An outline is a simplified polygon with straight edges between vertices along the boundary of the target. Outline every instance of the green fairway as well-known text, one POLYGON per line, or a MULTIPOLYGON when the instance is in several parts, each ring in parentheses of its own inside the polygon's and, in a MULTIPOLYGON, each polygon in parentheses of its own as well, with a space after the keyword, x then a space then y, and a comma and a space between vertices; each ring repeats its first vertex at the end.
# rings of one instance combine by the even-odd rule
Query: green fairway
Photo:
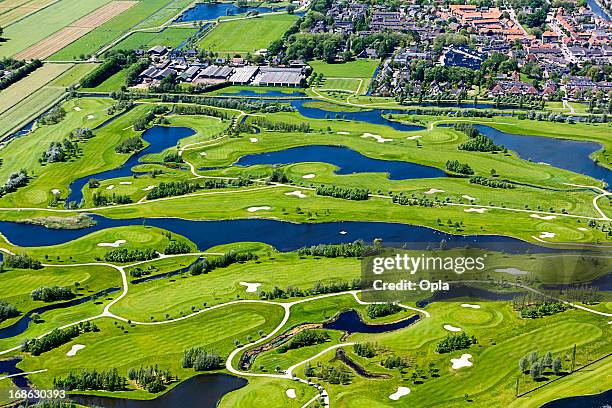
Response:
POLYGON ((323 74, 325 78, 365 78, 370 79, 379 63, 379 60, 363 59, 359 59, 350 62, 342 63, 330 64, 324 61, 312 61, 308 63, 312 68, 314 72, 323 74))
POLYGON ((273 41, 281 37, 286 30, 293 24, 297 17, 292 15, 280 14, 247 19, 230 21, 220 23, 201 40, 197 43, 201 48, 223 54, 229 54, 240 53, 244 54, 267 48, 273 41))

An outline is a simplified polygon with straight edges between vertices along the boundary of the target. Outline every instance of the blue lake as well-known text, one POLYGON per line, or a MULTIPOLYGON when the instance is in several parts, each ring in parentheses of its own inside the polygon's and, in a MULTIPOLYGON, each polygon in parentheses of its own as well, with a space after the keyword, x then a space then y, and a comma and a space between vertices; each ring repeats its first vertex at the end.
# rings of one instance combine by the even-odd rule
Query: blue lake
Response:
POLYGON ((214 20, 220 17, 224 16, 241 14, 256 11, 261 14, 273 11, 273 8, 261 7, 254 8, 252 7, 239 7, 231 3, 197 3, 191 8, 185 11, 182 15, 177 18, 176 22, 187 22, 205 20, 203 21, 214 20))
POLYGON ((426 227, 395 223, 375 222, 336 222, 299 224, 267 219, 247 219, 212 221, 197 221, 174 218, 148 218, 114 219, 91 215, 96 221, 96 225, 86 228, 74 230, 53 230, 37 225, 0 221, 0 232, 12 243, 19 246, 44 246, 60 244, 79 238, 96 231, 118 226, 141 225, 155 226, 185 236, 191 240, 201 249, 234 242, 263 242, 273 246, 281 251, 292 251, 302 247, 326 243, 335 244, 352 242, 359 239, 369 242, 381 237, 384 245, 400 247, 405 244, 407 248, 424 249, 429 245, 438 245, 442 240, 446 241, 448 247, 458 247, 469 246, 516 253, 528 250, 535 252, 555 252, 550 249, 509 237, 501 236, 455 235, 442 232, 426 227))
POLYGON ((383 333, 401 329, 409 326, 416 322, 420 319, 420 315, 416 314, 410 317, 394 322, 383 324, 369 324, 364 322, 358 312, 354 310, 349 310, 341 313, 334 319, 331 321, 323 324, 323 328, 328 329, 345 331, 351 333, 383 333))
POLYGON ((440 169, 404 161, 374 159, 363 155, 356 151, 343 146, 310 145, 306 146, 296 147, 274 152, 267 152, 243 156, 233 164, 239 166, 248 166, 264 164, 271 165, 281 165, 305 162, 321 162, 333 164, 339 168, 335 173, 342 175, 369 172, 381 172, 388 173, 391 180, 447 177, 446 173, 440 169))
POLYGON ((517 152, 523 159, 550 164, 555 167, 586 175, 605 182, 610 186, 612 182, 612 172, 606 168, 598 165, 589 156, 594 152, 600 150, 602 146, 594 142, 582 141, 516 134, 507 133, 485 125, 476 125, 477 129, 483 134, 489 137, 497 144, 503 145, 509 149, 517 152))
POLYGON ((72 182, 69 187, 71 191, 65 203, 75 202, 80 203, 83 197, 82 190, 87 184, 88 180, 94 178, 100 181, 110 179, 129 176, 133 174, 131 168, 139 164, 140 159, 147 154, 158 153, 168 148, 175 146, 180 139, 193 135, 195 132, 193 129, 185 127, 168 127, 156 125, 142 133, 142 138, 150 144, 140 151, 135 153, 121 166, 117 168, 83 177, 72 182))
POLYGON ((612 17, 598 4, 596 0, 586 0, 586 3, 591 10, 598 16, 603 19, 607 21, 612 21, 612 17))
POLYGON ((612 390, 608 390, 603 393, 585 396, 580 396, 558 399, 545 404, 540 408, 609 408, 612 404, 612 390))

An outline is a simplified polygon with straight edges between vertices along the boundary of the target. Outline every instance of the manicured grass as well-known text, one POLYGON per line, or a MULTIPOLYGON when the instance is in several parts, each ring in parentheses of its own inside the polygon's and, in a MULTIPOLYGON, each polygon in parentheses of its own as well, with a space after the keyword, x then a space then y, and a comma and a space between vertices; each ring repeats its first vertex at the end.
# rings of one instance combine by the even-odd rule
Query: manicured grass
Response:
POLYGON ((152 47, 158 45, 169 46, 174 48, 181 44, 185 40, 193 35, 198 31, 194 28, 180 28, 170 27, 158 32, 136 32, 131 35, 114 46, 113 49, 142 49, 147 50, 152 47))
POLYGON ((45 64, 26 77, 18 81, 2 91, 2 97, 0 100, 0 114, 1 114, 17 104, 41 88, 72 67, 72 64, 45 64))
POLYGON ((93 63, 81 63, 75 64, 69 70, 65 72, 50 83, 51 86, 66 87, 77 84, 82 78, 98 66, 97 64, 93 63))
POLYGON ((45 38, 83 16, 108 3, 110 0, 90 0, 86 1, 76 0, 62 0, 54 4, 11 25, 4 30, 3 38, 7 40, 0 47, 0 56, 11 56, 23 50, 45 38))
POLYGON ((315 73, 323 73, 325 78, 330 78, 334 77, 339 78, 371 78, 379 62, 378 60, 364 59, 358 59, 347 63, 331 64, 324 61, 311 61, 309 64, 315 73))
POLYGON ((230 54, 239 53, 251 53, 257 50, 268 47, 271 42, 281 37, 286 30, 290 27, 297 18, 295 15, 280 14, 247 19, 224 22, 220 23, 200 41, 198 43, 199 47, 211 51, 230 54))
MULTIPOLYGON (((181 362, 183 350, 192 347, 204 347, 209 350, 214 350, 225 356, 235 347, 233 342, 236 338, 245 343, 249 335, 254 339, 259 338, 258 331, 269 332, 280 322, 283 313, 281 308, 271 305, 252 304, 248 305, 233 305, 205 312, 195 317, 175 323, 152 326, 131 326, 121 321, 118 328, 113 325, 114 320, 109 318, 99 319, 94 322, 102 329, 99 333, 90 333, 80 336, 74 341, 87 347, 68 360, 65 355, 72 345, 67 344, 37 357, 28 356, 19 364, 20 368, 28 371, 38 367, 50 368, 49 371, 33 379, 39 387, 49 387, 54 376, 63 376, 72 371, 79 371, 83 368, 107 369, 116 366, 122 375, 126 375, 129 368, 157 364, 160 368, 169 369, 183 381, 197 373, 190 369, 182 369, 181 362), (234 328, 229 332, 228 327, 234 328)), ((130 391, 122 394, 127 397, 151 398, 156 396, 143 391, 130 391)))
POLYGON ((299 382, 279 379, 269 378, 250 377, 248 386, 235 391, 228 394, 220 401, 219 408, 248 407, 260 407, 265 406, 276 407, 297 408, 302 406, 315 395, 315 391, 313 387, 309 387, 299 382), (292 387, 296 392, 296 399, 287 398, 286 391, 292 387))
POLYGON ((318 89, 325 90, 341 90, 349 92, 356 92, 361 86, 361 79, 346 78, 348 79, 340 78, 330 78, 324 80, 323 84, 318 89))

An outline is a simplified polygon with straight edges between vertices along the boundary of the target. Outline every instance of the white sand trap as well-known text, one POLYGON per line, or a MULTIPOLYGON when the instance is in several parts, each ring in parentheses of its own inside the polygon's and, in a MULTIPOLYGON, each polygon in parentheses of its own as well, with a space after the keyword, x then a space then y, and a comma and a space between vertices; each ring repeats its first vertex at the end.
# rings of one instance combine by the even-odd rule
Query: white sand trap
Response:
POLYGON ((469 209, 464 209, 464 212, 470 213, 473 212, 479 213, 481 214, 487 211, 487 208, 467 208, 469 209))
POLYGON ((457 332, 461 331, 461 328, 456 327, 448 324, 446 324, 442 327, 447 330, 453 332, 457 332))
POLYGON ((338 132, 337 133, 337 134, 344 135, 349 135, 350 133, 351 132, 340 131, 338 132))
POLYGON ((455 359, 450 359, 452 366, 453 369, 459 369, 465 367, 469 367, 473 365, 474 364, 468 360, 473 357, 472 356, 471 354, 462 354, 461 358, 455 359))
POLYGON ((200 155, 202 156, 206 156, 207 154, 207 152, 201 152, 200 155))
POLYGON ((247 208, 247 211, 250 212, 255 212, 265 210, 271 210, 271 207, 267 206, 261 206, 257 207, 251 207, 247 208))
POLYGON ((74 110, 76 111, 80 111, 83 109, 79 107, 74 107, 74 110))
POLYGON ((250 138, 250 142, 254 143, 258 142, 258 138, 252 138, 254 137, 250 138))
POLYGON ((443 190, 438 189, 434 188, 432 188, 427 191, 423 193, 429 195, 437 193, 446 192, 443 190))
POLYGON ((392 139, 383 138, 382 136, 374 134, 369 133, 365 133, 360 137, 365 138, 374 138, 377 142, 382 143, 390 141, 392 141, 392 139))
POLYGON ((545 162, 538 162, 537 164, 543 165, 550 166, 550 164, 545 162))
POLYGON ((106 189, 107 190, 112 190, 114 187, 114 185, 110 184, 112 185, 107 186, 106 189))
POLYGON ((296 397, 296 393, 295 389, 291 388, 286 390, 286 394, 288 398, 295 399, 296 397))
POLYGON ((154 185, 150 185, 142 189, 142 191, 149 191, 155 188, 155 186, 154 185))
POLYGON ((462 198, 472 201, 476 200, 477 199, 468 195, 462 195, 462 198))
POLYGON ((414 135, 416 136, 412 136, 405 138, 408 140, 414 140, 418 139, 422 137, 421 135, 414 135))
POLYGON ((78 351, 83 349, 87 346, 80 344, 76 344, 71 347, 71 349, 65 354, 68 356, 75 356, 78 351))
POLYGON ((51 190, 52 194, 57 195, 61 194, 60 193, 60 190, 58 189, 53 189, 51 190))
POLYGON ((97 244, 97 246, 102 247, 118 247, 127 242, 126 240, 120 239, 112 243, 102 242, 97 244))
POLYGON ((260 283, 254 283, 244 282, 240 282, 240 285, 248 287, 246 288, 246 292, 252 293, 257 291, 257 288, 262 284, 260 283))
POLYGON ((307 196, 300 191, 300 190, 290 192, 284 194, 288 196, 295 196, 299 198, 304 198, 307 196))
POLYGON ((133 183, 128 181, 124 181, 119 183, 121 185, 130 185, 133 183))
POLYGON ((311 179, 315 177, 315 174, 309 173, 311 174, 307 174, 301 177, 304 179, 311 179))
POLYGON ((517 276, 518 275, 527 275, 528 273, 529 272, 525 271, 515 268, 499 268, 494 270, 497 272, 505 273, 517 276))
POLYGON ((400 399, 403 396, 407 395, 411 392, 410 388, 406 387, 400 386, 394 394, 389 395, 389 399, 396 401, 400 399))
POLYGON ((557 235, 555 233, 549 232, 541 232, 539 236, 540 239, 549 238, 553 238, 557 235))
POLYGON ((89 115, 88 114, 87 119, 94 119, 95 116, 93 115, 89 115))
POLYGON ((345 235, 349 232, 342 230, 344 231, 340 231, 339 234, 344 235, 345 235))
POLYGON ((578 227, 578 230, 581 231, 588 231, 588 228, 582 227, 578 227))
POLYGON ((557 218, 557 217, 553 215, 543 216, 542 216, 538 214, 530 214, 530 217, 545 220, 551 220, 557 218))
POLYGON ((462 304, 459 306, 466 308, 480 309, 481 307, 480 305, 472 304, 462 304))

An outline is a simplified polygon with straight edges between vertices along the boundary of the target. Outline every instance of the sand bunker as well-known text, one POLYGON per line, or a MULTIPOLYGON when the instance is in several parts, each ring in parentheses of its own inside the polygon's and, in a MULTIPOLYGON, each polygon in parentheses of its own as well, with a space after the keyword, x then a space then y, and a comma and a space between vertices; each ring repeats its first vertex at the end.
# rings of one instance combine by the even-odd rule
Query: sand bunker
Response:
POLYGON ((351 132, 340 131, 338 132, 337 133, 337 134, 342 135, 349 135, 350 133, 351 132))
POLYGON ((412 136, 405 138, 408 140, 414 140, 418 139, 422 137, 421 135, 414 135, 416 136, 412 136))
POLYGON ((464 212, 468 212, 468 213, 472 212, 481 213, 481 214, 487 211, 487 208, 467 208, 469 209, 464 209, 464 212))
POLYGON ((545 162, 538 162, 538 164, 543 165, 550 166, 550 164, 545 162))
POLYGON ((307 196, 300 191, 301 190, 296 190, 296 191, 285 193, 285 195, 290 196, 295 196, 299 198, 304 198, 307 196))
POLYGON ((128 181, 124 181, 119 183, 121 185, 130 185, 133 183, 128 181))
POLYGON ((296 393, 295 389, 291 388, 286 390, 286 394, 288 398, 295 399, 296 397, 296 393))
POLYGON ((142 191, 149 191, 155 188, 155 186, 154 185, 150 185, 142 189, 142 191))
POLYGON ((390 141, 392 141, 392 139, 383 138, 382 136, 374 134, 369 133, 365 133, 360 137, 365 138, 374 138, 377 142, 382 143, 390 141))
POLYGON ((437 193, 446 192, 443 190, 438 189, 434 188, 432 188, 427 191, 423 193, 429 195, 437 193))
POLYGON ((202 156, 206 156, 207 154, 207 152, 201 152, 200 155, 202 156))
POLYGON ((79 107, 74 107, 74 110, 76 111, 80 111, 83 109, 79 107))
POLYGON ((557 217, 553 215, 543 216, 542 216, 538 214, 530 214, 530 217, 545 220, 551 220, 557 218, 557 217))
POLYGON ((537 236, 541 239, 548 238, 553 238, 557 235, 555 233, 549 232, 541 232, 539 236, 537 236))
POLYGON ((345 235, 349 232, 342 230, 344 231, 340 231, 339 234, 344 235, 345 235))
POLYGON ((76 344, 72 346, 72 348, 65 354, 68 356, 75 356, 78 351, 83 349, 87 346, 80 344, 76 344))
POLYGON ((247 208, 247 211, 250 212, 255 212, 263 210, 269 210, 272 208, 268 206, 260 206, 258 207, 251 207, 247 208))
POLYGON ((473 357, 472 356, 471 354, 462 354, 461 358, 455 359, 450 359, 452 366, 453 369, 459 369, 465 367, 469 367, 473 365, 474 364, 468 360, 473 357))
POLYGON ((304 179, 311 179, 315 177, 315 174, 309 173, 311 174, 307 174, 301 177, 304 179))
POLYGON ((258 138, 252 138, 254 137, 250 138, 250 142, 254 143, 258 142, 258 138))
POLYGON ((57 195, 61 194, 60 193, 60 190, 58 189, 53 189, 51 190, 52 194, 57 195))
POLYGON ((581 231, 588 231, 588 228, 582 227, 578 227, 578 230, 581 231))
POLYGON ((93 119, 94 117, 94 115, 89 115, 88 114, 87 119, 93 119))
POLYGON ((102 242, 97 244, 97 246, 102 247, 118 247, 127 242, 126 240, 120 239, 112 243, 102 242))
POLYGON ((110 184, 112 185, 107 186, 106 189, 107 190, 112 190, 114 187, 114 185, 110 184))
POLYGON ((389 399, 396 401, 400 399, 403 396, 407 395, 411 392, 410 388, 406 387, 400 386, 394 394, 389 395, 389 399))
POLYGON ((507 273, 513 275, 527 275, 528 273, 529 272, 525 271, 515 268, 502 268, 498 269, 495 269, 495 272, 507 273))
POLYGON ((447 330, 453 332, 457 332, 461 331, 461 328, 456 327, 448 324, 446 324, 442 327, 447 330))
POLYGON ((260 283, 255 283, 243 282, 239 282, 241 286, 246 286, 246 292, 253 293, 257 291, 257 288, 262 284, 260 283))
POLYGON ((480 305, 472 304, 462 304, 459 306, 466 308, 480 309, 481 307, 480 305))
POLYGON ((462 198, 472 201, 476 200, 477 199, 468 195, 462 195, 462 198))

